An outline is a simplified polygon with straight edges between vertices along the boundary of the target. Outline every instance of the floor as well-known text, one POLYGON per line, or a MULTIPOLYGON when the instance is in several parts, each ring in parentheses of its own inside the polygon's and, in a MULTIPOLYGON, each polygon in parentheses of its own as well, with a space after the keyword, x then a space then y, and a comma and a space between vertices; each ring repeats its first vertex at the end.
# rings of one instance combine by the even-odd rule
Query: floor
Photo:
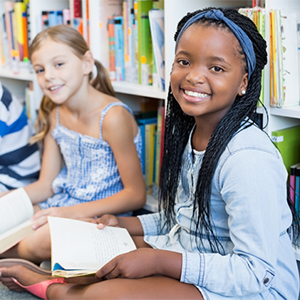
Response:
POLYGON ((29 293, 25 292, 16 292, 10 291, 4 286, 0 283, 0 299, 3 300, 36 300, 41 299, 29 293))

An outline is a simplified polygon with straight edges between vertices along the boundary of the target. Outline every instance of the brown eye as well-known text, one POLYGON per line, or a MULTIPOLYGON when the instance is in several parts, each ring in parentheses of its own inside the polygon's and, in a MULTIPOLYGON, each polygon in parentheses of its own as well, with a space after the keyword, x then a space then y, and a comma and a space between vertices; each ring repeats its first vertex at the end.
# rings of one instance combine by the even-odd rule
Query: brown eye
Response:
POLYGON ((223 69, 221 67, 215 66, 211 68, 213 69, 212 70, 216 72, 217 73, 219 73, 223 71, 223 69))
POLYGON ((178 63, 184 66, 188 66, 189 64, 190 63, 186 60, 179 60, 178 63))

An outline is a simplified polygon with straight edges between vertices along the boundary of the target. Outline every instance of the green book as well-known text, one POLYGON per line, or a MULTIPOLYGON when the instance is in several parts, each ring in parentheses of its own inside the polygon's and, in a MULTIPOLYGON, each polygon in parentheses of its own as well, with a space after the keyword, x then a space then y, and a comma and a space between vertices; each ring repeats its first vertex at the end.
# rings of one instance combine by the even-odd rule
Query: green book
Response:
POLYGON ((138 32, 138 44, 139 66, 139 83, 146 85, 152 85, 152 68, 153 64, 152 55, 152 42, 150 29, 149 16, 149 12, 152 8, 153 3, 152 0, 137 0, 137 10, 138 32))
POLYGON ((295 126, 293 127, 287 128, 279 130, 274 131, 271 133, 271 137, 274 144, 276 145, 282 156, 284 164, 288 172, 290 172, 290 167, 295 164, 299 162, 300 162, 300 126, 295 126))

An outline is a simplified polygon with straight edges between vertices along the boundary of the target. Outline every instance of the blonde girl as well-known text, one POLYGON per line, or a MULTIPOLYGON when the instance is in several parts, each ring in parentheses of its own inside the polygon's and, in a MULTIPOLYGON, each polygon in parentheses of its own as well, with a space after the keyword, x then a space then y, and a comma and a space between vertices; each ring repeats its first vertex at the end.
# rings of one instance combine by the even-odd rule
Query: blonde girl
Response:
POLYGON ((130 108, 116 98, 105 68, 99 62, 94 59, 83 37, 74 29, 65 25, 59 25, 45 30, 38 34, 32 42, 30 49, 32 65, 37 77, 38 82, 44 95, 40 106, 37 124, 38 132, 33 141, 43 141, 43 155, 41 172, 38 180, 24 188, 32 202, 36 213, 33 219, 39 220, 34 229, 41 227, 34 234, 3 254, 2 257, 17 257, 26 258, 35 262, 50 258, 50 244, 48 226, 42 226, 46 221, 47 216, 56 216, 79 219, 100 216, 106 213, 129 215, 131 211, 141 208, 145 203, 145 189, 140 162, 141 150, 141 135, 130 108), (93 66, 96 66, 97 74, 93 80, 93 66))

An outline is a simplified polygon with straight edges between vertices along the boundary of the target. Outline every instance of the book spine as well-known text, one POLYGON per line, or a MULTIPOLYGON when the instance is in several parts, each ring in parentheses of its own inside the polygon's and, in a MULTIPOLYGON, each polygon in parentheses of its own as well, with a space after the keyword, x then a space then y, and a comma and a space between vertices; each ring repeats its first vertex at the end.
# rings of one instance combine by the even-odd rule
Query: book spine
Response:
POLYGON ((109 46, 109 76, 111 81, 116 81, 116 70, 115 63, 116 65, 115 58, 115 44, 114 25, 114 16, 113 18, 112 16, 108 18, 108 28, 109 46))
POLYGON ((151 9, 153 4, 152 0, 137 0, 137 8, 138 30, 138 38, 139 70, 139 83, 146 85, 152 85, 152 44, 150 31, 149 18, 148 14, 151 9))
POLYGON ((116 70, 116 80, 119 81, 124 81, 125 79, 124 55, 124 44, 123 21, 123 17, 118 15, 115 19, 114 29, 115 35, 115 50, 116 70))
POLYGON ((145 178, 147 193, 150 194, 152 193, 153 173, 154 157, 154 145, 155 135, 156 123, 152 124, 146 124, 145 127, 145 161, 145 178))
POLYGON ((299 217, 299 213, 300 211, 299 207, 300 191, 300 169, 298 166, 296 169, 295 187, 295 211, 298 217, 299 217))
POLYGON ((49 11, 48 14, 49 27, 50 27, 54 26, 58 24, 57 19, 56 12, 54 11, 49 11))
POLYGON ((27 15, 27 11, 24 11, 22 14, 22 21, 23 25, 22 27, 23 31, 24 45, 24 56, 23 61, 26 62, 27 62, 29 57, 28 48, 28 24, 27 15))
POLYGON ((161 137, 162 119, 162 101, 164 100, 160 100, 160 103, 158 108, 157 119, 157 126, 156 143, 156 147, 155 152, 156 150, 155 159, 155 171, 154 182, 158 187, 159 183, 160 167, 160 161, 161 143, 161 137))
POLYGON ((26 12, 26 6, 24 3, 20 2, 16 2, 14 3, 14 7, 16 26, 16 40, 18 45, 19 53, 19 57, 20 61, 23 61, 24 57, 24 43, 25 43, 24 39, 23 20, 23 12, 26 12))
POLYGON ((81 0, 73 0, 73 4, 74 14, 73 18, 82 18, 81 0))

